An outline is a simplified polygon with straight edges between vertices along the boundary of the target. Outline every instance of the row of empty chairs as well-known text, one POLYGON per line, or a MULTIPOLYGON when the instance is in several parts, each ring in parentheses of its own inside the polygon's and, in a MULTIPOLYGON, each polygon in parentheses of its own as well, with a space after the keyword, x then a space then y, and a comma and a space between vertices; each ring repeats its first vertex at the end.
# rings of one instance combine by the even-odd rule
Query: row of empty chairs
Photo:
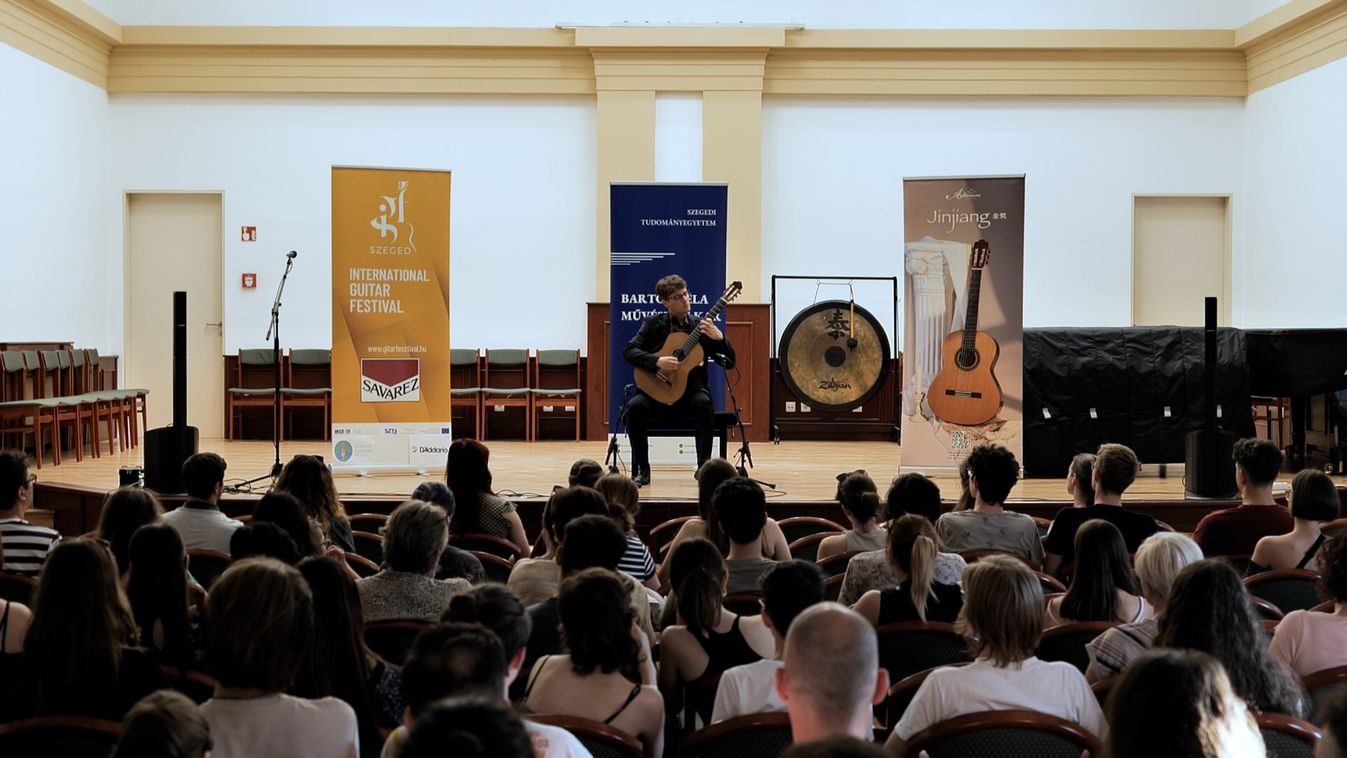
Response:
POLYGON ((578 349, 538 349, 531 357, 528 349, 485 349, 485 357, 476 349, 451 349, 451 369, 453 373, 451 400, 452 406, 470 409, 476 436, 484 440, 488 438, 487 410, 514 407, 523 409, 525 440, 537 440, 543 416, 572 417, 574 424, 575 441, 580 441, 583 391, 581 379, 580 354, 578 349))
MULTIPOLYGON (((284 417, 295 408, 318 408, 323 413, 323 439, 329 439, 331 432, 331 386, 331 351, 326 349, 292 349, 281 357, 282 379, 280 389, 281 408, 284 417)), ((275 355, 272 348, 246 348, 239 351, 226 396, 226 435, 228 439, 239 439, 243 430, 243 410, 250 408, 275 408, 275 355)), ((281 438, 285 438, 283 418, 281 438)))
POLYGON ((82 460, 85 440, 89 440, 91 453, 97 457, 105 440, 110 454, 138 445, 139 431, 147 422, 147 390, 142 388, 105 388, 98 351, 94 349, 55 349, 51 350, 7 350, 0 354, 3 376, 0 382, 0 437, 19 439, 17 444, 10 447, 27 448, 31 437, 33 457, 40 469, 46 441, 50 442, 53 465, 59 465, 64 444, 63 429, 69 428, 77 461, 82 460))

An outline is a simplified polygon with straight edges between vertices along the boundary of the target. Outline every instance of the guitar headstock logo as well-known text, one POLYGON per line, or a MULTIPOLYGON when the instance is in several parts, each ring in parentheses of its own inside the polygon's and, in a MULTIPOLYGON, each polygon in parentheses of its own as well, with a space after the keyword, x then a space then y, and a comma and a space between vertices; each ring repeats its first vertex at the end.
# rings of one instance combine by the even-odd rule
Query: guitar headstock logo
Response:
POLYGON ((970 257, 970 265, 974 268, 982 268, 988 265, 990 252, 990 247, 986 240, 980 239, 974 243, 970 257))

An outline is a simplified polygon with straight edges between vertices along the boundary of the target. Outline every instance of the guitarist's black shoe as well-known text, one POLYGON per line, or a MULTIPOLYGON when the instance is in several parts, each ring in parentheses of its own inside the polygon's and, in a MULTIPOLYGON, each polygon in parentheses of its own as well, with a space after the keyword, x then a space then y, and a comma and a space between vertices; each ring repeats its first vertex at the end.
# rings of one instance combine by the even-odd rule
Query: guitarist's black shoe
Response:
POLYGON ((649 472, 644 472, 636 473, 633 477, 633 481, 639 488, 649 484, 650 482, 650 477, 649 472))

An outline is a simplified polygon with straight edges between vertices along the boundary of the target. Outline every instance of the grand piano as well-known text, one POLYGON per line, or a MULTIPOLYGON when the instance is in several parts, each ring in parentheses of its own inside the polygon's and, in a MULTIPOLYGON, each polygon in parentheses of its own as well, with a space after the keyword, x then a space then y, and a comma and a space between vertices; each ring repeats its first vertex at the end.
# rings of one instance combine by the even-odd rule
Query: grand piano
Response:
MULTIPOLYGON (((1301 462, 1305 460, 1310 401, 1313 396, 1331 394, 1347 389, 1347 329, 1299 329, 1259 330, 1245 330, 1251 396, 1291 397, 1292 421, 1291 455, 1301 462)), ((1331 396, 1327 404, 1329 414, 1333 414, 1339 404, 1331 396)), ((1339 474, 1343 468, 1340 451, 1334 465, 1339 474)), ((1331 435, 1334 421, 1330 415, 1327 428, 1331 435)))

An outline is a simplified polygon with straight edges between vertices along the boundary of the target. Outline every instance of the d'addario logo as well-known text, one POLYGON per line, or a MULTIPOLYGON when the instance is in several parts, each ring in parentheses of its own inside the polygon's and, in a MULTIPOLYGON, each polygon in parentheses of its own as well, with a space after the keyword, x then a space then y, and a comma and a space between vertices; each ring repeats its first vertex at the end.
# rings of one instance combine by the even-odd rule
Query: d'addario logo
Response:
POLYGON ((945 200, 979 199, 982 195, 974 189, 970 188, 961 188, 953 193, 945 196, 945 200))
POLYGON ((361 359, 361 402, 408 402, 419 401, 420 390, 419 359, 361 359))

